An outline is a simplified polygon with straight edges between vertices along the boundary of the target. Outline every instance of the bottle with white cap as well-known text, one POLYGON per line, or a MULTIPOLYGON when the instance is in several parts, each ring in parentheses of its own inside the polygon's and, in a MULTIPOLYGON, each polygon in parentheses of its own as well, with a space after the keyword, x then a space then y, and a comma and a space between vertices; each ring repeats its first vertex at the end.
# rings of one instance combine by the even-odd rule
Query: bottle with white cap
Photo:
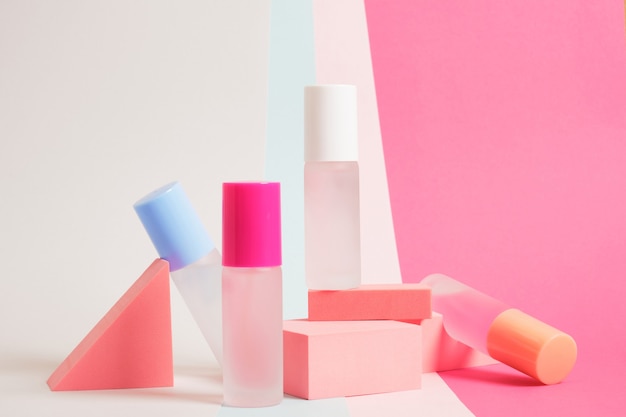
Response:
POLYGON ((304 87, 304 129, 305 151, 304 185, 305 229, 305 274, 308 288, 314 290, 338 290, 359 287, 361 280, 359 180, 357 121, 356 87, 351 85, 316 85, 304 87))
POLYGON ((172 182, 150 193, 135 203, 134 208, 161 258, 169 262, 172 279, 184 300, 218 362, 222 364, 222 313, 221 256, 207 232, 179 182, 172 182))

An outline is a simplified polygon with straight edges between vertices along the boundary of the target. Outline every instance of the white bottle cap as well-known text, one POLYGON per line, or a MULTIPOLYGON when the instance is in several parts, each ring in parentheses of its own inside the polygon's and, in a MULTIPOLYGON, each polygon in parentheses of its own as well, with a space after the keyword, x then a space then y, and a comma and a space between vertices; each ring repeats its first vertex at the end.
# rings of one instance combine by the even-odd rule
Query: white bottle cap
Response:
POLYGON ((358 155, 356 87, 352 85, 316 85, 314 86, 306 86, 304 92, 304 121, 305 161, 358 161, 358 155))

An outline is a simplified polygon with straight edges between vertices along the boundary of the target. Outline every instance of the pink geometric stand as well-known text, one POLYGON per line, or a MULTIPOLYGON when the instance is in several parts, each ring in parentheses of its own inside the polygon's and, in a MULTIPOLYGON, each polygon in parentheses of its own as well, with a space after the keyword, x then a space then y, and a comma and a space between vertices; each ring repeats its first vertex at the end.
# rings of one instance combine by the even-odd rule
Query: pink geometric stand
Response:
POLYGON ((283 323, 284 344, 284 393, 307 399, 316 399, 390 392, 417 389, 421 387, 421 328, 411 324, 385 320, 371 321, 319 321, 294 320, 283 323))
POLYGON ((173 386, 173 370, 169 280, 169 263, 158 258, 146 270, 51 375, 47 382, 52 391, 160 387, 173 386))
POLYGON ((402 321, 409 320, 419 320, 431 317, 431 289, 425 285, 412 283, 414 284, 378 284, 362 285, 357 288, 338 291, 309 291, 308 298, 309 320, 315 321, 324 320, 398 320, 402 321))

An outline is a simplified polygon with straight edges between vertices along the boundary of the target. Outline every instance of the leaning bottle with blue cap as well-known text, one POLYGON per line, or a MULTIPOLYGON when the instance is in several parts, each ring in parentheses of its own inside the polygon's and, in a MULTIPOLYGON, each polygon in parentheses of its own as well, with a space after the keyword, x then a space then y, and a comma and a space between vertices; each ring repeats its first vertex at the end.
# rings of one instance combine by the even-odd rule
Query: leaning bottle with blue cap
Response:
POLYGON ((171 277, 177 287, 217 360, 222 365, 222 326, 221 277, 222 261, 221 256, 180 184, 173 182, 150 193, 135 203, 134 208, 161 258, 167 260, 170 265, 171 277))

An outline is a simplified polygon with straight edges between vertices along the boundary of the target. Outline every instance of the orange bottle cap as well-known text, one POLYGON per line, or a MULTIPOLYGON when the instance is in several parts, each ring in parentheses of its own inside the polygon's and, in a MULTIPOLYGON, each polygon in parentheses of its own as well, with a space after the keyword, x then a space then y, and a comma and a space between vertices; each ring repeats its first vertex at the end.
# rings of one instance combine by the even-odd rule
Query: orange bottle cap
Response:
POLYGON ((573 368, 577 355, 577 345, 571 336, 528 315, 517 309, 508 309, 498 315, 489 328, 487 339, 487 348, 490 356, 536 379, 545 384, 554 384, 563 380, 573 368))

